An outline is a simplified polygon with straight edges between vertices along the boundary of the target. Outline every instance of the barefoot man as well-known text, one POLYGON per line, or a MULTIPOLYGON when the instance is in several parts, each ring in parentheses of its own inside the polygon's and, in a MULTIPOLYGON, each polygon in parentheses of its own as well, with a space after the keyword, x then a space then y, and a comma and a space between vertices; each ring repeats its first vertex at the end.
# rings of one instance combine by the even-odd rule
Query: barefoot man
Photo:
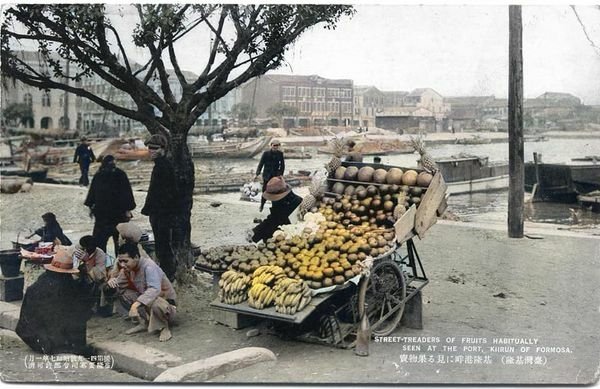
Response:
POLYGON ((126 334, 132 334, 144 331, 151 333, 155 331, 160 331, 159 341, 168 341, 172 336, 169 326, 173 321, 176 311, 176 294, 172 285, 160 267, 149 258, 140 256, 137 244, 130 242, 126 242, 118 250, 118 261, 122 269, 118 276, 110 279, 108 283, 110 287, 118 289, 119 300, 123 307, 129 311, 129 316, 138 320, 138 325, 126 331, 126 334))

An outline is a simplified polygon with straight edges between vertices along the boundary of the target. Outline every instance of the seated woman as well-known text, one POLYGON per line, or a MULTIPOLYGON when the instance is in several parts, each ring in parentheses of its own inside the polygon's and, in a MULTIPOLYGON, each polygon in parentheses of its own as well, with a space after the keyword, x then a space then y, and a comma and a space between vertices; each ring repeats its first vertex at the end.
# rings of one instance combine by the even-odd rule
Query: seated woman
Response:
POLYGON ((56 244, 60 244, 62 245, 69 246, 73 243, 65 235, 60 225, 57 221, 55 214, 49 212, 42 215, 42 219, 45 225, 37 229, 30 235, 26 238, 30 239, 33 235, 37 235, 41 237, 41 242, 52 242, 56 244))
POLYGON ((21 306, 20 317, 15 331, 19 336, 29 347, 35 351, 46 354, 73 353, 87 356, 93 354, 86 344, 86 324, 92 314, 88 288, 86 284, 73 278, 73 275, 79 273, 79 269, 73 268, 72 258, 65 249, 60 248, 50 264, 44 265, 46 272, 40 276, 36 282, 27 289, 21 306))
POLYGON ((302 198, 294 193, 289 185, 287 185, 282 176, 270 178, 262 197, 272 202, 269 216, 253 229, 253 235, 250 239, 254 242, 265 241, 273 236, 274 232, 282 225, 290 224, 289 217, 300 204, 302 202, 302 198))

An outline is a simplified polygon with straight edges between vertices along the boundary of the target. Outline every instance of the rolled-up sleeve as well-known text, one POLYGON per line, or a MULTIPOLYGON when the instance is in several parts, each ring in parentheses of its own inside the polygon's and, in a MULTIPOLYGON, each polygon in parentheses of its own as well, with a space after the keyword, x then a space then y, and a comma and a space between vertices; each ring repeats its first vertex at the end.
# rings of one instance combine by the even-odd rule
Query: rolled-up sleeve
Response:
POLYGON ((139 296, 137 300, 138 301, 146 306, 150 306, 160 294, 161 290, 161 283, 162 275, 159 268, 146 267, 144 271, 145 275, 146 283, 147 287, 144 293, 139 296))

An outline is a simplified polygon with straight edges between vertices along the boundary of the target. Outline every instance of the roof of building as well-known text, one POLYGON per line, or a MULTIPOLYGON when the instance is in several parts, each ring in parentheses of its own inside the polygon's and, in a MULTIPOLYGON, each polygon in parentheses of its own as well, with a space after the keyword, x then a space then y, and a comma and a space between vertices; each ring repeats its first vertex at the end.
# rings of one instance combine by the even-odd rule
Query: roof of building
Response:
POLYGON ((442 95, 440 94, 436 91, 431 88, 416 88, 409 93, 408 96, 421 96, 425 93, 429 91, 433 92, 441 97, 442 95))
POLYGON ((353 79, 329 79, 316 75, 295 75, 273 74, 268 73, 260 77, 262 78, 277 82, 288 82, 292 83, 299 82, 313 82, 319 84, 333 84, 342 83, 353 84, 353 79))
POLYGON ((579 99, 579 98, 569 93, 557 92, 546 92, 536 98, 539 99, 579 99))
POLYGON ((453 106, 460 106, 481 105, 489 101, 494 99, 493 95, 489 96, 455 96, 445 97, 444 100, 445 102, 450 104, 453 106))
POLYGON ((371 92, 379 94, 383 94, 383 92, 376 87, 374 86, 354 86, 354 96, 361 95, 371 92))

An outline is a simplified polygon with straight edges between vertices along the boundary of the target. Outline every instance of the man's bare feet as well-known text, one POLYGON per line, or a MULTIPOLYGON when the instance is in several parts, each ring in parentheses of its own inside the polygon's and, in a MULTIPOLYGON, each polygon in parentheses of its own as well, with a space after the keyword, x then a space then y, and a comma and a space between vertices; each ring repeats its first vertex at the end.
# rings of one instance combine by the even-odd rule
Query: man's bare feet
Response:
POLYGON ((160 341, 162 342, 170 340, 172 337, 172 335, 169 328, 167 327, 166 327, 162 329, 160 333, 159 340, 160 341))
POLYGON ((124 333, 129 335, 145 331, 147 330, 147 326, 144 324, 138 324, 137 326, 130 329, 124 333))

